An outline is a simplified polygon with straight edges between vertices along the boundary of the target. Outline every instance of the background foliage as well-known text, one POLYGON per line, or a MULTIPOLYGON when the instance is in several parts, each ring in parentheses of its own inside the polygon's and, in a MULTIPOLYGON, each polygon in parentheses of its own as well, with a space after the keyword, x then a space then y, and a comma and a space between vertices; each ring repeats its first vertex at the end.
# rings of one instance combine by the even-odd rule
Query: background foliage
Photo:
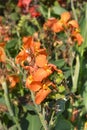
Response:
POLYGON ((32 7, 31 11, 26 11, 25 7, 18 7, 18 0, 0 0, 0 48, 3 42, 5 44, 4 48, 7 58, 8 56, 7 64, 0 62, 0 129, 5 130, 45 130, 87 130, 87 72, 87 3, 85 0, 81 1, 71 0, 39 0, 32 0, 29 5, 29 9, 32 7), (39 39, 41 46, 46 48, 48 56, 48 61, 56 66, 64 72, 58 75, 54 72, 52 76, 50 76, 50 80, 56 82, 58 90, 58 94, 51 94, 39 105, 35 104, 33 94, 29 89, 26 89, 25 84, 27 73, 21 66, 15 63, 15 59, 18 54, 22 48, 23 43, 22 38, 28 36, 32 36, 35 40, 39 39), (80 27, 80 32, 83 38, 83 42, 79 47, 77 41, 73 41, 71 46, 67 40, 69 40, 70 34, 67 37, 66 32, 54 33, 51 29, 45 30, 43 29, 44 23, 50 18, 56 17, 54 18, 60 19, 62 13, 67 11, 71 13, 73 19, 77 21, 80 27), (13 75, 18 74, 20 80, 15 87, 11 88, 10 84, 7 80, 6 84, 2 78, 2 77, 6 78, 7 74, 13 75))

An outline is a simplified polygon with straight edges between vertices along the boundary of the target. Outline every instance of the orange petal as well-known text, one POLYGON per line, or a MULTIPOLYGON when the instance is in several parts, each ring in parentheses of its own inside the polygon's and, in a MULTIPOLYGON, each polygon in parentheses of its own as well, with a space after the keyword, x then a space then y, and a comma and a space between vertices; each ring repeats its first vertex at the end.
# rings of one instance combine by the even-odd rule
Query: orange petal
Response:
POLYGON ((51 89, 47 88, 49 89, 42 89, 38 92, 36 93, 35 102, 35 103, 39 105, 51 92, 51 89))
POLYGON ((70 25, 75 28, 79 28, 78 22, 76 20, 72 20, 68 22, 68 25, 70 25))
POLYGON ((33 77, 35 81, 41 81, 49 76, 52 72, 52 71, 48 69, 46 70, 42 68, 38 68, 37 71, 36 71, 33 73, 33 77))
POLYGON ((79 46, 82 44, 83 40, 83 38, 80 33, 76 32, 72 32, 72 36, 73 36, 75 41, 77 41, 79 46))
POLYGON ((65 12, 61 14, 61 19, 63 23, 67 23, 68 21, 71 17, 70 13, 69 12, 65 12))
POLYGON ((24 37, 23 40, 23 46, 26 50, 27 49, 31 48, 32 52, 34 48, 34 44, 33 39, 30 35, 29 37, 24 37))
POLYGON ((47 63, 47 59, 46 55, 41 55, 41 54, 37 56, 36 59, 36 63, 38 67, 44 67, 47 63))
POLYGON ((39 49, 36 54, 40 54, 48 56, 47 55, 46 48, 42 48, 44 49, 39 49))
POLYGON ((5 42, 1 42, 0 45, 0 47, 4 47, 5 46, 5 42))
POLYGON ((56 22, 52 27, 53 32, 58 33, 58 32, 63 31, 64 27, 63 29, 63 24, 60 20, 56 22))
POLYGON ((20 52, 19 53, 16 57, 15 61, 17 64, 21 64, 25 59, 26 61, 27 56, 28 58, 28 52, 27 54, 25 50, 23 50, 20 52))
POLYGON ((51 18, 47 20, 43 27, 44 29, 51 28, 57 21, 57 19, 55 18, 51 18))
POLYGON ((82 38, 81 34, 77 33, 76 36, 75 36, 79 46, 81 45, 83 41, 83 36, 82 38))
POLYGON ((41 46, 40 42, 34 42, 34 47, 35 51, 39 49, 40 49, 40 44, 41 46))
POLYGON ((9 80, 11 88, 12 86, 13 88, 16 84, 17 83, 19 82, 19 77, 15 75, 11 75, 7 76, 8 81, 9 80))
POLYGON ((36 92, 37 91, 42 87, 41 82, 36 82, 34 81, 30 84, 28 83, 28 79, 26 82, 26 87, 30 89, 31 90, 36 92))
POLYGON ((1 46, 0 49, 0 62, 5 62, 6 60, 6 55, 4 50, 1 46))

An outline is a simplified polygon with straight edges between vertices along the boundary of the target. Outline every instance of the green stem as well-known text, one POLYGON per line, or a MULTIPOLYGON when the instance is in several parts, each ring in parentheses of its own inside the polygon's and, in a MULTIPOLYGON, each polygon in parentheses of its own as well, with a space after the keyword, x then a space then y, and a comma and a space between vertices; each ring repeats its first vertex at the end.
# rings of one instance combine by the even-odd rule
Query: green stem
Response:
POLYGON ((44 130, 48 130, 48 128, 45 120, 43 116, 39 111, 39 109, 34 100, 34 96, 33 92, 31 92, 31 96, 35 107, 35 109, 38 115, 44 129, 44 130))
POLYGON ((18 129, 19 130, 21 130, 20 124, 19 124, 17 119, 14 114, 10 101, 9 97, 8 88, 4 77, 2 77, 2 87, 4 91, 4 94, 5 102, 7 106, 9 113, 16 125, 18 129))
POLYGON ((50 130, 53 128, 54 123, 53 119, 55 114, 55 111, 53 111, 51 117, 49 124, 50 130))
POLYGON ((74 17, 77 22, 78 20, 76 13, 74 6, 73 0, 71 0, 71 6, 74 17))

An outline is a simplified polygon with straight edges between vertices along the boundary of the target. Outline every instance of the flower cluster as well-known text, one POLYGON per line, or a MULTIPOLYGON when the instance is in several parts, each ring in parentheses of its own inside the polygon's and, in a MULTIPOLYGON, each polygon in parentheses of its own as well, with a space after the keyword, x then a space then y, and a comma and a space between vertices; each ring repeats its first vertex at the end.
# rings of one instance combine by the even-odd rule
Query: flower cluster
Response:
POLYGON ((45 29, 43 30, 51 29, 54 33, 58 33, 62 31, 66 32, 69 31, 70 36, 74 41, 78 42, 78 46, 79 44, 80 46, 83 41, 83 39, 80 33, 79 32, 80 29, 79 28, 78 22, 76 20, 72 20, 71 17, 70 13, 69 12, 65 12, 61 14, 60 19, 53 18, 49 18, 46 22, 43 27, 45 29))
POLYGON ((51 81, 50 82, 49 76, 55 71, 59 73, 63 72, 62 71, 57 69, 57 67, 55 65, 51 64, 48 63, 46 49, 41 47, 41 46, 40 42, 34 41, 34 39, 30 36, 28 37, 24 37, 23 40, 23 44, 22 48, 23 48, 16 57, 16 63, 21 65, 22 67, 28 71, 28 76, 26 80, 26 87, 35 93, 35 102, 36 104, 40 104, 48 95, 49 94, 50 94, 52 90, 51 88, 52 88, 56 89, 56 85, 51 81))
POLYGON ((32 1, 33 0, 19 0, 17 5, 19 5, 17 6, 21 8, 23 13, 25 14, 26 12, 26 14, 30 13, 31 17, 36 17, 40 16, 40 14, 37 10, 38 6, 36 5, 30 6, 30 5, 32 1))

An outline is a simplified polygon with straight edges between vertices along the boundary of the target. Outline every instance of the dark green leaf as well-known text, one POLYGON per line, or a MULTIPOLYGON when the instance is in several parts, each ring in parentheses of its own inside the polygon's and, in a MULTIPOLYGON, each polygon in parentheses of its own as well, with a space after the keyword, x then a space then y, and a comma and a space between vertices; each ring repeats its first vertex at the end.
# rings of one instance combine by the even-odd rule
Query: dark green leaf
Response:
POLYGON ((71 123, 65 119, 61 116, 59 116, 56 122, 55 130, 73 130, 71 123))

